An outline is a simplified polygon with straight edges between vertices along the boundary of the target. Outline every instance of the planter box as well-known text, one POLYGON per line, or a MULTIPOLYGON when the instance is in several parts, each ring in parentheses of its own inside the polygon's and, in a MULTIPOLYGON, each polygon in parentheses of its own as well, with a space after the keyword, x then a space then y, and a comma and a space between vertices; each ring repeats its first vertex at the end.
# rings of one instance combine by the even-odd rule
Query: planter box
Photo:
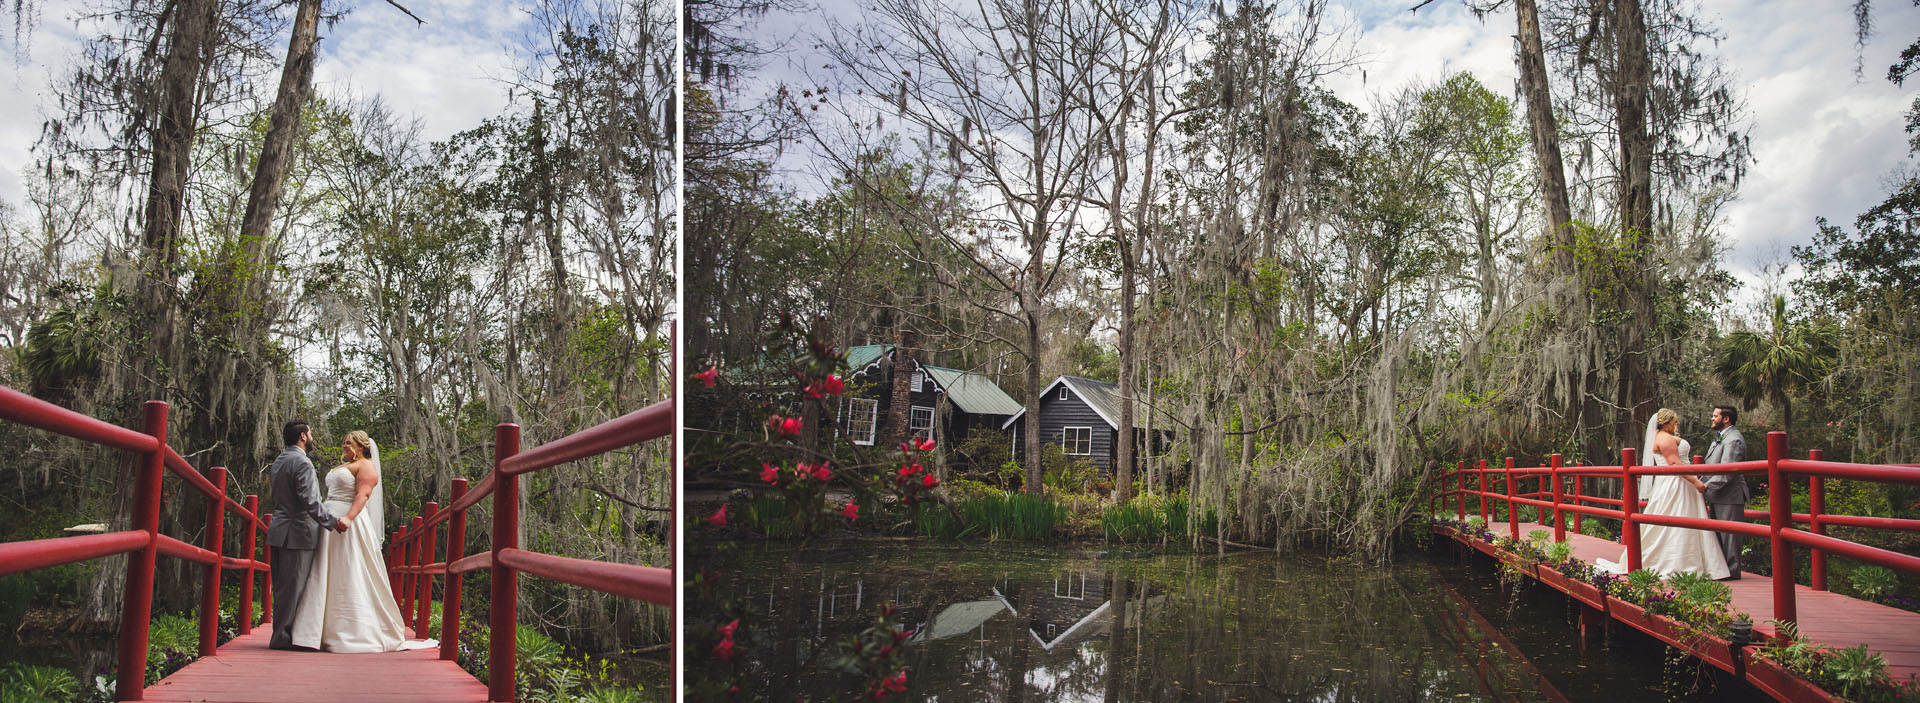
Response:
POLYGON ((1550 566, 1540 565, 1537 570, 1537 577, 1544 582, 1564 592, 1591 607, 1604 610, 1606 597, 1595 585, 1569 577, 1550 566))
POLYGON ((1786 670, 1770 660, 1754 655, 1750 650, 1746 659, 1747 681, 1779 700, 1785 701, 1819 703, 1845 703, 1845 699, 1838 697, 1786 670))

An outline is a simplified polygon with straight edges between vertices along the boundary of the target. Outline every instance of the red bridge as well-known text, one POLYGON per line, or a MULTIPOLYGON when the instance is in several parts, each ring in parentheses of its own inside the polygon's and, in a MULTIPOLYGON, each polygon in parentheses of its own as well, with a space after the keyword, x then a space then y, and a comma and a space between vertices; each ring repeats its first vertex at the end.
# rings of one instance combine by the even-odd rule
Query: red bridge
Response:
POLYGON ((298 701, 515 701, 515 645, 520 573, 671 607, 673 586, 669 569, 575 559, 521 550, 519 543, 519 476, 672 434, 674 402, 664 401, 528 451, 520 451, 520 427, 509 423, 496 426, 493 470, 470 489, 466 479, 453 479, 446 510, 431 502, 387 543, 391 579, 414 638, 439 636, 441 648, 381 654, 334 655, 266 649, 272 603, 269 549, 258 537, 272 520, 260 514, 254 494, 238 499, 227 495, 227 469, 197 470, 166 443, 168 405, 155 400, 144 405, 141 430, 137 432, 41 401, 10 389, 0 388, 0 418, 141 456, 129 531, 0 544, 0 576, 125 553, 127 577, 117 641, 116 700, 293 702, 298 701), (202 564, 199 659, 151 686, 144 685, 156 559, 161 554, 202 564), (457 665, 463 574, 490 569, 488 681, 483 684, 457 665), (169 471, 210 499, 203 545, 196 546, 158 532, 163 476, 169 471), (241 571, 237 638, 218 643, 220 582, 225 570, 241 571), (494 496, 490 551, 465 556, 467 510, 494 496), (227 514, 238 517, 240 556, 225 556, 227 514), (429 632, 435 577, 443 579, 440 595, 441 632, 429 632), (258 624, 251 609, 257 580, 263 602, 258 624))
MULTIPOLYGON (((1772 577, 1748 572, 1729 582, 1733 610, 1769 621, 1752 624, 1751 644, 1780 637, 1779 623, 1793 623, 1803 640, 1839 650, 1864 645, 1887 661, 1887 680, 1901 683, 1920 675, 1920 613, 1830 593, 1826 560, 1835 555, 1909 574, 1920 574, 1920 557, 1827 536, 1828 528, 1838 526, 1920 532, 1920 520, 1829 514, 1825 509, 1825 480, 1838 479, 1920 485, 1920 465, 1869 465, 1824 461, 1818 449, 1804 459, 1791 459, 1786 434, 1772 431, 1766 438, 1767 457, 1762 460, 1704 466, 1697 455, 1689 467, 1637 466, 1637 450, 1625 448, 1618 466, 1563 466, 1560 455, 1552 455, 1549 466, 1517 468, 1509 457, 1503 467, 1489 468, 1484 460, 1472 469, 1463 462, 1439 480, 1429 502, 1436 518, 1453 517, 1461 523, 1476 514, 1492 532, 1520 541, 1537 532, 1571 544, 1573 557, 1592 565, 1597 559, 1617 560, 1624 550, 1629 571, 1643 565, 1638 525, 1663 525, 1736 533, 1769 546, 1772 577), (1634 477, 1682 474, 1753 474, 1767 479, 1767 510, 1745 510, 1746 522, 1645 514, 1634 477), (1622 543, 1581 533, 1585 516, 1620 520, 1622 543), (1621 487, 1619 499, 1583 495, 1584 478, 1616 479, 1621 487), (1809 512, 1792 513, 1795 482, 1807 486, 1809 512), (1793 580, 1800 551, 1810 560, 1810 584, 1798 584, 1793 580), (1519 521, 1519 506, 1535 507, 1539 523, 1519 521), (1532 492, 1519 492, 1526 479, 1532 479, 1532 492)), ((1458 526, 1436 524, 1434 531, 1510 564, 1581 603, 1580 630, 1589 635, 1621 622, 1748 682, 1781 701, 1840 701, 1838 697, 1766 658, 1756 656, 1747 642, 1729 641, 1645 609, 1564 573, 1549 563, 1536 563, 1458 526)))

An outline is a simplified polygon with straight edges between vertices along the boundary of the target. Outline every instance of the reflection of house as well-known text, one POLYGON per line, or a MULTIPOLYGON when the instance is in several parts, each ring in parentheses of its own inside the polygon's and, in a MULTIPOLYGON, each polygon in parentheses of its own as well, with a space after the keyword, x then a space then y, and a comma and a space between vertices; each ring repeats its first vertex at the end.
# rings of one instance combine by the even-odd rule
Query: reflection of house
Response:
POLYGON ((1107 580, 1099 574, 1070 573, 1056 576, 1050 586, 1044 583, 1028 584, 1025 613, 1030 634, 1046 649, 1079 642, 1105 631, 1108 623, 1107 580))
MULTIPOLYGON (((911 364, 909 425, 916 436, 931 437, 945 445, 961 441, 974 429, 998 430, 1007 416, 1021 410, 1021 406, 990 380, 981 374, 923 364, 909 355, 911 364)), ((849 435, 855 444, 870 445, 878 441, 891 409, 893 364, 898 354, 894 345, 866 345, 849 348, 846 360, 850 369, 849 390, 840 415, 839 430, 849 435)))
MULTIPOLYGON (((1115 384, 1072 376, 1062 376, 1042 390, 1039 407, 1041 442, 1060 446, 1069 458, 1083 459, 1103 468, 1112 468, 1117 440, 1119 411, 1122 402, 1115 384)), ((1145 454, 1149 448, 1155 456, 1172 440, 1173 432, 1166 430, 1155 431, 1160 441, 1149 444, 1145 440, 1147 433, 1144 428, 1150 409, 1136 400, 1134 410, 1137 456, 1145 454)), ((1025 427, 1023 407, 1007 419, 1001 427, 1012 431, 1014 447, 1019 448, 1025 427)))

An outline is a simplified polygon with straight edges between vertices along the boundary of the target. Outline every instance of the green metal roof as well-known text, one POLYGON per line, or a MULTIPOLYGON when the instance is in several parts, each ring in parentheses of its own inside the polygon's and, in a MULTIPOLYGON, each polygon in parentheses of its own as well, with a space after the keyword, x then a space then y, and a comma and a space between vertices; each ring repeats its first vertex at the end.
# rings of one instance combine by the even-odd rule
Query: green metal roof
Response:
POLYGON ((851 372, 857 372, 880 357, 883 351, 892 345, 876 345, 851 346, 847 352, 847 363, 851 372))
POLYGON ((1024 408, 990 380, 980 374, 922 364, 922 368, 932 375, 937 383, 946 390, 949 401, 966 412, 976 414, 1009 415, 1018 412, 1024 408))
MULTIPOLYGON (((1023 407, 984 375, 955 369, 920 364, 946 392, 948 400, 965 412, 977 414, 1007 415, 1019 412, 1023 407)), ((877 360, 892 345, 876 344, 849 347, 846 361, 851 372, 856 373, 877 360)))

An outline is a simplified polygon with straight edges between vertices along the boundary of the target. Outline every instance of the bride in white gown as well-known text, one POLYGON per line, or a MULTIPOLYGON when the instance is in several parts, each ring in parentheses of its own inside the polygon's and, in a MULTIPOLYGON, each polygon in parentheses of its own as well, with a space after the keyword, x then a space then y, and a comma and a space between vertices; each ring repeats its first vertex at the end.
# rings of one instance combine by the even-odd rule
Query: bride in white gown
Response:
MULTIPOLYGON (((1641 524, 1642 567, 1665 577, 1678 573, 1699 573, 1715 579, 1727 578, 1729 571, 1715 535, 1709 531, 1660 525, 1641 524)), ((1705 519, 1709 517, 1701 488, 1704 484, 1697 477, 1685 475, 1662 475, 1638 478, 1642 494, 1649 502, 1643 513, 1705 519)), ((1643 452, 1653 466, 1681 465, 1690 454, 1690 444, 1676 435, 1678 416, 1674 410, 1662 408, 1649 420, 1643 452)), ((1619 564, 1602 559, 1595 563, 1603 570, 1625 574, 1627 558, 1624 549, 1619 564)))
POLYGON ((349 433, 341 447, 346 463, 329 471, 324 478, 327 509, 351 526, 344 534, 328 530, 322 537, 292 629, 292 644, 343 653, 386 652, 437 647, 435 640, 406 641, 406 623, 395 601, 382 554, 384 528, 380 465, 377 446, 363 430, 349 433))

